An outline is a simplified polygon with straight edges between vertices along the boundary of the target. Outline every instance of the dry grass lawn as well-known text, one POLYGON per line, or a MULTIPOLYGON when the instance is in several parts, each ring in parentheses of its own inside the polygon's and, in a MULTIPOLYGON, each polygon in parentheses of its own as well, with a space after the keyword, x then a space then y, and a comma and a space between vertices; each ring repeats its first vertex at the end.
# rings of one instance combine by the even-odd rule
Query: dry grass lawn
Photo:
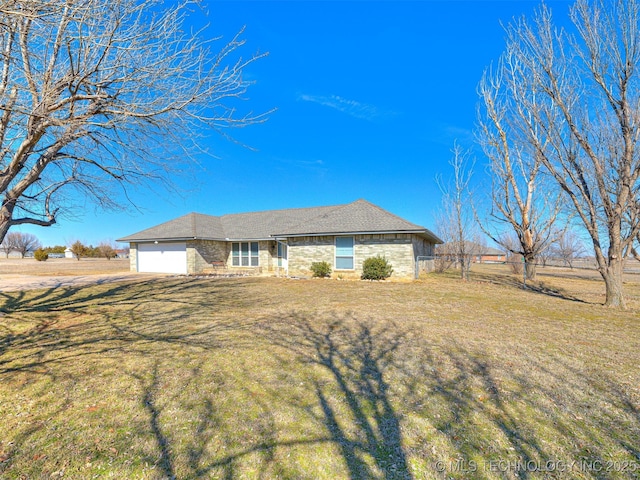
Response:
POLYGON ((71 275, 84 275, 108 273, 116 273, 129 271, 130 265, 129 259, 115 259, 109 260, 101 258, 82 258, 82 260, 62 258, 51 258, 43 262, 39 262, 32 258, 8 258, 0 257, 0 275, 33 275, 48 276, 71 275))
POLYGON ((472 282, 462 283, 453 274, 428 276, 412 284, 263 278, 165 278, 151 281, 0 294, 0 478, 235 479, 342 479, 537 478, 631 479, 640 477, 640 284, 631 277, 626 285, 630 309, 623 312, 602 307, 604 287, 596 278, 579 272, 549 270, 527 291, 500 266, 474 271, 472 282))

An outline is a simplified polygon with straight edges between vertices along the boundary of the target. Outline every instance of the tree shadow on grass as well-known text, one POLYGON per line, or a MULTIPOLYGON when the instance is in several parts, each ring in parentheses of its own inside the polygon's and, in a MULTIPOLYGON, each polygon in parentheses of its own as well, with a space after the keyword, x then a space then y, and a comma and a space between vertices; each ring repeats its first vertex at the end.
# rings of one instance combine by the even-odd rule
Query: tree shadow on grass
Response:
MULTIPOLYGON (((312 479, 303 472, 280 465, 276 452, 303 446, 313 446, 332 441, 329 437, 315 436, 300 436, 284 440, 278 438, 278 428, 275 423, 277 412, 270 403, 251 396, 251 401, 257 404, 260 414, 251 419, 238 416, 231 417, 218 402, 225 393, 223 386, 219 392, 200 386, 211 383, 211 379, 203 369, 204 361, 187 371, 184 376, 177 391, 163 391, 162 385, 166 384, 168 372, 164 372, 160 362, 156 361, 148 372, 130 373, 140 386, 140 402, 146 414, 144 424, 137 420, 136 429, 153 440, 152 448, 147 448, 137 454, 141 460, 157 468, 161 477, 169 479, 183 478, 188 479, 211 478, 228 479, 245 478, 247 470, 252 472, 253 478, 312 479), (181 425, 189 425, 188 429, 171 427, 176 411, 191 419, 181 425), (191 388, 200 390, 200 394, 194 398, 183 393, 191 388), (252 439, 249 443, 243 437, 248 431, 252 439)), ((247 386, 235 384, 234 393, 245 390, 247 386)), ((254 410, 256 406, 246 404, 240 410, 254 410)))
POLYGON ((269 339, 281 347, 296 354, 303 363, 320 367, 321 377, 313 380, 313 387, 317 401, 316 407, 305 407, 306 412, 322 424, 337 447, 347 468, 349 479, 383 478, 388 479, 413 479, 403 446, 399 416, 390 395, 390 385, 387 371, 397 350, 402 348, 403 336, 392 322, 381 328, 367 322, 359 322, 350 317, 338 318, 327 323, 314 321, 302 315, 293 315, 265 325, 264 332, 269 339))
MULTIPOLYGON (((591 364, 585 352, 548 351, 545 343, 515 353, 513 359, 457 334, 441 338, 425 331, 418 321, 406 322, 333 313, 311 314, 287 313, 266 318, 211 317, 202 315, 215 302, 236 304, 248 296, 238 284, 149 283, 132 292, 123 286, 107 285, 50 300, 46 311, 38 310, 26 296, 13 305, 13 315, 34 314, 35 325, 29 331, 8 333, 0 339, 0 380, 9 380, 12 373, 27 372, 55 377, 59 367, 110 354, 116 361, 125 353, 141 363, 129 365, 141 418, 132 418, 135 435, 151 439, 151 447, 137 450, 137 457, 155 465, 158 474, 166 478, 240 478, 250 470, 258 478, 311 478, 304 468, 287 462, 287 452, 330 445, 342 461, 336 476, 353 479, 470 478, 637 478, 638 470, 616 471, 578 470, 552 474, 539 470, 548 462, 585 460, 587 466, 612 460, 640 466, 640 406, 632 386, 624 384, 617 373, 591 364), (258 349, 279 363, 284 375, 272 384, 262 380, 260 368, 226 370, 219 390, 212 386, 217 354, 225 349, 228 356, 258 349), (288 431, 278 420, 283 403, 297 411, 301 424, 310 419, 312 432, 288 431), (59 330, 56 315, 62 312, 93 316, 59 330), (228 393, 244 403, 236 408, 222 407, 228 393), (154 309, 138 317, 131 312, 146 311, 152 302, 163 303, 160 316, 154 309), (268 392, 262 398, 246 385, 268 392), (442 462, 444 471, 434 471, 435 462, 442 462), (111 314, 100 310, 100 305, 113 307, 111 314), (574 356, 585 355, 587 363, 574 360, 574 356), (196 417, 188 421, 177 418, 181 415, 196 417), (79 300, 65 308, 70 298, 79 300)), ((45 427, 35 423, 14 436, 15 449, 25 448, 45 427)), ((64 418, 65 404, 40 416, 64 418)))
MULTIPOLYGON (((386 370, 391 367, 394 354, 402 345, 403 334, 399 334, 393 325, 383 328, 348 318, 317 326, 304 316, 294 316, 277 325, 271 321, 254 332, 268 342, 284 348, 294 355, 304 366, 320 369, 321 375, 312 382, 316 400, 313 405, 300 405, 302 416, 313 418, 327 435, 283 435, 275 421, 279 402, 288 403, 295 395, 297 381, 261 401, 261 396, 245 395, 254 406, 245 405, 247 411, 260 409, 259 419, 221 418, 214 397, 201 397, 192 408, 199 413, 188 434, 189 446, 182 453, 181 477, 176 467, 178 454, 173 446, 180 436, 163 426, 163 410, 169 402, 160 389, 162 372, 157 361, 149 374, 134 375, 141 387, 141 401, 147 413, 148 426, 144 429, 152 433, 155 444, 155 455, 144 457, 158 468, 164 478, 241 478, 246 467, 242 462, 249 461, 258 478, 313 478, 295 466, 282 464, 275 452, 324 444, 333 444, 342 457, 349 479, 383 478, 388 479, 413 479, 402 443, 400 420, 391 397, 386 370), (216 437, 224 436, 232 420, 241 425, 249 423, 252 436, 259 436, 249 444, 240 448, 230 448, 231 452, 212 457, 210 449, 216 437)), ((187 390, 187 383, 206 382, 206 376, 195 367, 179 391, 187 390)), ((226 439, 229 444, 242 443, 242 427, 235 431, 236 437, 226 439)), ((243 390, 243 386, 235 381, 234 391, 243 390)), ((246 374, 247 383, 251 383, 252 374, 246 374)), ((264 385, 265 393, 270 388, 264 385)))
POLYGON ((201 313, 218 308, 217 301, 237 305, 246 300, 237 285, 214 282, 147 280, 142 282, 96 286, 85 286, 30 292, 2 293, 4 314, 0 319, 0 375, 22 371, 37 372, 49 364, 61 364, 86 356, 139 348, 143 354, 146 346, 160 343, 190 346, 205 349, 214 349, 229 344, 230 333, 250 329, 252 319, 218 318, 214 321, 207 318, 192 319, 191 312, 201 313), (24 322, 14 322, 12 318, 29 319, 24 322))
MULTIPOLYGON (((299 409, 324 427, 342 457, 348 478, 479 478, 547 478, 636 479, 640 466, 640 406, 636 397, 609 372, 573 362, 570 352, 554 354, 520 352, 512 362, 508 355, 498 359, 477 345, 435 338, 425 343, 424 332, 413 332, 399 322, 379 320, 360 320, 353 316, 292 314, 265 322, 260 334, 287 352, 293 352, 302 364, 313 367, 311 385, 317 401, 311 405, 302 401, 297 403, 299 409), (605 471, 600 466, 614 465, 605 471)), ((282 368, 291 368, 283 353, 282 368)))
POLYGON ((451 340, 445 345, 425 345, 414 359, 404 358, 399 366, 403 372, 395 378, 403 378, 408 389, 405 395, 409 409, 429 419, 437 434, 429 437, 434 446, 430 452, 422 451, 434 462, 439 462, 447 478, 586 478, 593 479, 616 478, 637 478, 640 461, 640 413, 637 401, 632 399, 628 390, 604 371, 578 368, 564 355, 524 355, 517 359, 525 365, 501 365, 481 351, 474 351, 451 340))
POLYGON ((571 294, 564 289, 552 286, 542 280, 539 275, 538 280, 532 281, 528 280, 525 285, 521 277, 518 277, 512 274, 498 274, 494 272, 490 273, 472 272, 472 279, 475 281, 484 282, 513 288, 524 289, 530 292, 542 295, 578 303, 591 303, 571 294))
POLYGON ((68 312, 83 312, 87 307, 125 305, 137 308, 148 303, 162 301, 185 304, 185 296, 189 296, 189 303, 198 307, 211 303, 211 299, 239 302, 248 304, 249 300, 241 298, 234 294, 234 290, 242 290, 242 281, 229 282, 219 279, 209 279, 205 280, 186 278, 133 279, 126 277, 125 281, 114 283, 95 283, 86 285, 68 286, 55 286, 44 289, 12 292, 0 292, 0 310, 1 314, 28 313, 40 313, 61 310, 68 312))
MULTIPOLYGON (((254 319, 219 315, 220 306, 240 306, 249 301, 240 281, 147 281, 131 285, 108 285, 41 292, 5 294, 5 321, 0 320, 3 330, 0 340, 0 380, 14 381, 18 373, 31 379, 49 377, 42 385, 56 383, 56 372, 64 372, 70 383, 81 383, 91 370, 81 367, 87 364, 103 365, 105 359, 112 358, 140 390, 140 406, 148 422, 137 424, 136 433, 154 438, 154 451, 139 451, 139 458, 155 467, 164 478, 238 478, 238 465, 247 459, 259 464, 260 471, 279 470, 273 454, 278 449, 327 442, 327 438, 313 437, 277 439, 269 404, 260 405, 261 418, 250 421, 251 435, 259 438, 232 447, 237 441, 229 434, 223 454, 213 456, 209 446, 220 433, 214 433, 214 426, 225 424, 229 431, 229 418, 217 419, 216 399, 208 395, 211 379, 197 369, 185 370, 187 382, 202 382, 205 387, 184 406, 182 397, 186 383, 176 390, 166 392, 162 368, 166 360, 171 366, 171 377, 181 368, 177 360, 210 362, 221 349, 241 352, 243 348, 255 348, 255 343, 247 334, 255 323, 254 319), (193 429, 175 431, 175 424, 167 424, 167 403, 188 415, 192 407, 200 413, 193 429), (188 437, 188 449, 174 447, 177 440, 183 445, 188 437), (11 322, 24 316, 28 318, 14 327, 11 322)), ((42 429, 28 428, 15 438, 11 450, 17 452, 25 448, 42 429)), ((117 387, 129 384, 116 374, 117 387)), ((280 478, 301 478, 295 473, 288 476, 279 473, 280 478)), ((243 389, 241 383, 232 389, 243 389)))
POLYGON ((143 391, 141 402, 144 409, 147 413, 149 418, 149 428, 155 440, 160 457, 152 463, 157 464, 164 478, 172 480, 176 478, 173 457, 169 439, 163 431, 160 419, 161 410, 157 404, 157 397, 159 386, 159 381, 158 362, 155 362, 151 374, 150 372, 151 380, 147 383, 142 375, 132 374, 139 382, 143 391))

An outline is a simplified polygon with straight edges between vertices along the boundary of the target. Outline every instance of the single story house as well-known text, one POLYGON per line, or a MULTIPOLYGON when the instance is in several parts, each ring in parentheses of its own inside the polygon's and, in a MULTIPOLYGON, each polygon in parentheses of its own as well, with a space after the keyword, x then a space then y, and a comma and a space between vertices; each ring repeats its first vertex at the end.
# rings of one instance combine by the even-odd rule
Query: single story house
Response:
MULTIPOLYGON (((464 247, 465 255, 471 258, 471 263, 504 263, 507 259, 507 253, 498 249, 470 241, 464 241, 464 247)), ((436 248, 435 255, 448 258, 453 261, 457 261, 457 255, 459 251, 459 242, 454 241, 442 244, 436 248)))
POLYGON ((507 252, 491 247, 484 247, 480 252, 476 254, 474 261, 477 263, 502 263, 506 262, 507 258, 507 252))
POLYGON ((385 256, 392 265, 395 277, 413 278, 416 257, 434 255, 434 245, 443 242, 426 228, 407 221, 365 200, 358 200, 345 205, 265 211, 217 216, 192 213, 116 240, 130 243, 131 271, 143 272, 196 274, 221 268, 230 273, 235 272, 297 276, 309 276, 312 262, 326 261, 333 267, 333 274, 345 277, 360 277, 364 259, 378 255, 385 256))

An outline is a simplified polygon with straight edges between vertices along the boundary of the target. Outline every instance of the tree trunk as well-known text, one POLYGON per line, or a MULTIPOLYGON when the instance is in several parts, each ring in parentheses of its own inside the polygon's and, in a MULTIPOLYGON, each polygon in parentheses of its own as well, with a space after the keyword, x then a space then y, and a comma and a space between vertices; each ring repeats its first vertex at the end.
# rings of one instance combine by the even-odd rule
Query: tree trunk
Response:
MULTIPOLYGON (((6 207, 0 208, 0 242, 2 242, 8 232, 10 225, 12 214, 12 210, 10 211, 6 207)), ((7 257, 8 259, 9 252, 7 252, 7 257)))
POLYGON ((526 279, 532 281, 536 280, 537 269, 536 260, 535 256, 525 256, 525 265, 526 279))
POLYGON ((467 255, 462 257, 461 269, 461 278, 464 282, 469 280, 469 274, 471 266, 471 259, 470 255, 467 255))
POLYGON ((606 295, 605 306, 625 309, 626 305, 623 292, 623 272, 624 262, 620 257, 610 258, 608 267, 600 272, 604 280, 606 289, 606 295))

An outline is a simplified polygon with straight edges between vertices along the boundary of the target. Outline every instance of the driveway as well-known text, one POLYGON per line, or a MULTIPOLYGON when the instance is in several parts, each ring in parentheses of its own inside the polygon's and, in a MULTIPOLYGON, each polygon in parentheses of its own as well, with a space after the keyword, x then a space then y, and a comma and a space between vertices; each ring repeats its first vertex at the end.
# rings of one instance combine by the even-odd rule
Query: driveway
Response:
POLYGON ((71 275, 49 276, 24 275, 16 274, 0 274, 0 292, 23 291, 27 290, 61 288, 93 284, 101 284, 114 283, 126 281, 142 281, 163 276, 159 274, 143 274, 132 272, 123 272, 121 273, 84 275, 75 276, 71 275))

